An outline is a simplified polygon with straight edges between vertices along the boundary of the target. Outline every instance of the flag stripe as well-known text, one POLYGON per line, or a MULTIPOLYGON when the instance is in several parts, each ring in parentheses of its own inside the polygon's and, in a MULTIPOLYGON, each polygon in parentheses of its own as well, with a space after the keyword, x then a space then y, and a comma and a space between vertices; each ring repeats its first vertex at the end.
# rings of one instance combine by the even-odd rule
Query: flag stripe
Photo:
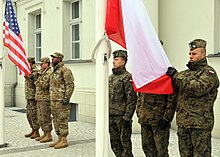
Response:
POLYGON ((17 66, 19 70, 19 74, 22 74, 26 76, 29 76, 31 72, 29 63, 28 63, 24 47, 22 39, 19 28, 12 4, 11 0, 6 0, 6 5, 4 18, 3 29, 3 39, 4 47, 5 45, 8 49, 8 56, 11 61, 17 66))

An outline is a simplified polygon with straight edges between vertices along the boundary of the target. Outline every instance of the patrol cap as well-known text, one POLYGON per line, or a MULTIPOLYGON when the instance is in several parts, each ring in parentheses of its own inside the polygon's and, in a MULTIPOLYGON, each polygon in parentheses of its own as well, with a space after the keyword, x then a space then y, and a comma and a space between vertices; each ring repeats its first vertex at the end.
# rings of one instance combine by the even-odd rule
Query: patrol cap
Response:
POLYGON ((207 42, 205 40, 201 39, 196 39, 194 40, 189 43, 189 47, 191 51, 197 48, 206 48, 206 46, 207 42))
POLYGON ((127 58, 127 51, 123 50, 117 50, 113 52, 113 58, 120 57, 121 57, 127 58))
POLYGON ((31 63, 35 61, 35 58, 33 57, 28 57, 27 59, 29 63, 31 63))
POLYGON ((50 62, 50 58, 48 57, 44 57, 40 59, 40 62, 43 63, 49 63, 50 62))
POLYGON ((58 52, 54 52, 54 54, 50 55, 51 57, 63 59, 64 57, 64 55, 58 52))

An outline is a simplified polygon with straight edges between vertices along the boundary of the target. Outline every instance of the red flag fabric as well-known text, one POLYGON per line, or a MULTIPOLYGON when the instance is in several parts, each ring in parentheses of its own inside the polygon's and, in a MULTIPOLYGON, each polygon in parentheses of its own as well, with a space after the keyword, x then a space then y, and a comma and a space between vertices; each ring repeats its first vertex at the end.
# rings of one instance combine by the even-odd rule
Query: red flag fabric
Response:
POLYGON ((109 38, 110 39, 115 42, 122 46, 122 47, 126 49, 126 44, 125 39, 124 28, 122 16, 122 13, 120 0, 108 0, 107 8, 106 19, 105 29, 107 34, 109 38))
POLYGON ((156 94, 171 94, 173 91, 171 78, 165 74, 167 69, 171 65, 162 47, 148 15, 142 0, 108 0, 107 7, 106 20, 105 29, 107 34, 109 38, 123 47, 127 50, 129 63, 131 70, 133 81, 133 85, 136 92, 140 92, 156 94))
POLYGON ((8 56, 11 61, 18 67, 20 76, 22 74, 25 76, 29 76, 31 72, 29 62, 28 64, 27 58, 23 44, 22 37, 20 33, 19 27, 17 22, 16 15, 15 15, 11 0, 6 0, 6 5, 4 17, 3 30, 3 39, 4 47, 5 45, 8 49, 8 56))

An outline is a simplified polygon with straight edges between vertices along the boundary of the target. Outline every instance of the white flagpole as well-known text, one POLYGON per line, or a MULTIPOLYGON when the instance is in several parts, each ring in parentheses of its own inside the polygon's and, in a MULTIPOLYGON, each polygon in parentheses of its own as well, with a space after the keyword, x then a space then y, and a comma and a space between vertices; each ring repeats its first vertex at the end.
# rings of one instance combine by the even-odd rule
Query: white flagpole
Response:
POLYGON ((7 145, 7 143, 5 143, 5 123, 4 114, 5 116, 4 109, 5 102, 4 99, 4 63, 3 65, 4 60, 3 55, 4 57, 3 50, 3 1, 1 1, 0 4, 0 8, 2 8, 0 12, 0 57, 2 57, 0 63, 1 61, 0 70, 0 148, 8 146, 7 145))
MULTIPOLYGON (((109 147, 109 133, 108 128, 109 120, 108 99, 108 54, 107 54, 109 51, 108 46, 105 42, 105 45, 102 41, 100 44, 95 51, 96 51, 96 104, 96 157, 108 157, 109 147)), ((107 0, 96 0, 96 39, 97 43, 98 41, 104 34, 105 26, 106 10, 107 0)))

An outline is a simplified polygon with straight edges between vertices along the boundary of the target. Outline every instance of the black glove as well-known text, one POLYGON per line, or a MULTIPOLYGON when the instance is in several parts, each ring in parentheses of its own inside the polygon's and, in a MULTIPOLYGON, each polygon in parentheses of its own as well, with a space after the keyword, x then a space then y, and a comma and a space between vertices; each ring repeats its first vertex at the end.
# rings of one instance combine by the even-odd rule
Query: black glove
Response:
POLYGON ((68 98, 64 98, 62 101, 62 105, 65 106, 69 104, 69 99, 68 98))
POLYGON ((127 128, 131 126, 131 121, 129 120, 130 121, 124 120, 123 121, 124 128, 125 126, 127 128))
POLYGON ((163 130, 165 130, 170 124, 171 123, 163 118, 162 117, 158 124, 159 127, 163 130))
POLYGON ((168 69, 166 73, 168 76, 173 77, 177 71, 174 67, 168 67, 168 69))
POLYGON ((36 81, 36 78, 32 73, 29 78, 34 82, 36 81))

